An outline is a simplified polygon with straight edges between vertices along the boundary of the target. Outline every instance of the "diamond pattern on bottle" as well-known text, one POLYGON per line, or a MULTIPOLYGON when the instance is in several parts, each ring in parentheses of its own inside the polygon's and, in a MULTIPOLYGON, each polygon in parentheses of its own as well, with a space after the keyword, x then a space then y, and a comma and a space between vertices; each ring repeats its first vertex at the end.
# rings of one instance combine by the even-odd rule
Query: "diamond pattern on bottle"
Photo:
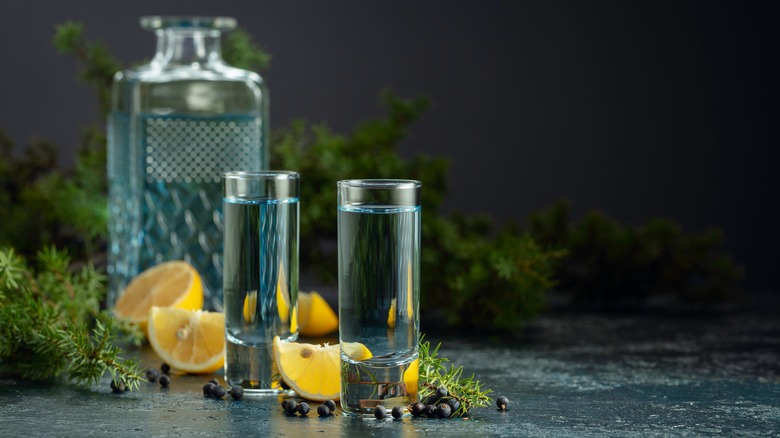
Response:
POLYGON ((146 181, 185 182, 199 182, 208 181, 219 182, 222 173, 229 170, 258 170, 260 162, 259 151, 255 150, 256 140, 262 134, 259 119, 250 119, 204 120, 197 118, 150 117, 146 119, 146 181))
POLYGON ((220 179, 223 172, 234 170, 250 170, 261 169, 262 153, 252 148, 261 134, 259 119, 249 117, 229 119, 206 119, 191 117, 147 117, 144 122, 145 168, 144 215, 140 240, 139 271, 168 260, 181 259, 188 261, 201 273, 204 290, 204 308, 222 310, 222 197, 220 179))

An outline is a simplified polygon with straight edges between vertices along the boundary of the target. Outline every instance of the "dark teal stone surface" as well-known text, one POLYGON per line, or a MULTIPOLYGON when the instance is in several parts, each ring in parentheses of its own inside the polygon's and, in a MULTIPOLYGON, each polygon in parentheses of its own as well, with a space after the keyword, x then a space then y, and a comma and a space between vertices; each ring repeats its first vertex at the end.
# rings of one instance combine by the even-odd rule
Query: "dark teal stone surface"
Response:
MULTIPOLYGON (((780 321, 773 315, 739 315, 712 317, 586 316, 582 315, 545 317, 536 322, 515 342, 430 333, 431 340, 443 342, 440 353, 475 375, 494 391, 493 398, 503 394, 511 400, 507 412, 498 412, 495 407, 475 409, 467 420, 411 418, 377 420, 372 417, 316 417, 316 401, 308 417, 284 416, 277 396, 246 397, 241 401, 205 399, 201 387, 211 376, 173 376, 169 390, 152 383, 142 383, 140 392, 111 394, 108 376, 96 387, 32 383, 0 378, 0 436, 261 436, 288 437, 311 436, 407 436, 432 435, 445 437, 510 436, 603 436, 626 437, 670 436, 780 436, 780 321)), ((146 366, 160 366, 155 354, 147 349, 129 353, 140 355, 146 366)))

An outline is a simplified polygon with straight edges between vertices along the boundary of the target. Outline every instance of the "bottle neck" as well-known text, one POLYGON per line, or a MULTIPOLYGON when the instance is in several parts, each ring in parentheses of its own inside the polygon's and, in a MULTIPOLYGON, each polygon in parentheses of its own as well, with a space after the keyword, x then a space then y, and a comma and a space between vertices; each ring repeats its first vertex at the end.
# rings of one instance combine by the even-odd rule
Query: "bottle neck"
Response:
POLYGON ((156 31, 158 37, 156 54, 153 63, 161 67, 185 64, 189 65, 196 64, 207 64, 222 63, 221 50, 221 34, 219 30, 209 29, 183 29, 163 28, 156 31))

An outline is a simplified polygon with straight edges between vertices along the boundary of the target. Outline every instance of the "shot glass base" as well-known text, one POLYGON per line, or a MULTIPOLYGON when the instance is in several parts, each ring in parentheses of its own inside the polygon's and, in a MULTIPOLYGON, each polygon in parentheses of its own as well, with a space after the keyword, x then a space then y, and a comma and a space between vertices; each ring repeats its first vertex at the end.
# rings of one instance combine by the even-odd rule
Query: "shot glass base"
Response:
POLYGON ((274 395, 278 395, 284 391, 280 389, 263 389, 251 388, 241 385, 244 390, 244 394, 248 396, 255 396, 274 395))
POLYGON ((239 386, 243 388, 245 393, 260 394, 277 394, 283 391, 279 379, 279 374, 272 357, 270 344, 253 346, 235 343, 228 340, 226 344, 226 355, 225 380, 229 386, 239 386))
POLYGON ((416 368, 411 371, 414 375, 408 372, 410 365, 416 357, 412 357, 400 364, 377 366, 368 362, 346 360, 342 355, 341 398, 342 411, 348 415, 372 415, 375 408, 381 405, 389 410, 397 406, 406 407, 418 400, 418 394, 416 368))

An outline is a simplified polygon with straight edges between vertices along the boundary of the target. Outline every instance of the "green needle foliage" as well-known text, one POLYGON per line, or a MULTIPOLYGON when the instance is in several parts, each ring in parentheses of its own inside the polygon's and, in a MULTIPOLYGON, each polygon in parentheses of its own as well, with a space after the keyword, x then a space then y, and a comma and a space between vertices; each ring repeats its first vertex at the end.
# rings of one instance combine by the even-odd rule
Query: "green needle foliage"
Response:
POLYGON ((37 256, 38 270, 33 269, 11 249, 0 249, 0 373, 32 380, 49 380, 63 375, 69 380, 79 383, 96 383, 108 371, 114 380, 123 380, 129 388, 137 388, 142 378, 137 363, 120 357, 120 350, 116 345, 118 339, 140 343, 142 335, 128 324, 117 321, 99 307, 99 303, 105 291, 103 277, 89 265, 77 272, 68 271, 70 261, 66 254, 52 248, 41 251, 37 256))
POLYGON ((465 416, 471 408, 490 406, 492 401, 489 395, 493 390, 483 388, 481 382, 475 378, 474 374, 463 378, 463 366, 448 365, 449 359, 438 356, 439 344, 431 350, 430 342, 426 341, 421 337, 419 348, 419 394, 421 401, 432 395, 438 386, 447 388, 449 395, 439 400, 445 401, 454 398, 460 402, 460 408, 452 414, 455 418, 465 416))
POLYGON ((67 23, 58 27, 55 45, 62 53, 74 53, 84 66, 78 77, 96 91, 101 111, 101 119, 83 129, 73 170, 67 171, 58 168, 57 146, 42 140, 35 140, 26 147, 20 158, 13 155, 14 145, 0 128, 0 211, 4 212, 4 222, 0 230, 0 244, 15 248, 19 254, 31 259, 42 248, 53 244, 67 251, 80 261, 91 259, 102 252, 107 228, 106 177, 106 156, 105 115, 108 110, 111 78, 120 66, 101 43, 85 41, 81 24, 67 23))
POLYGON ((591 308, 618 309, 643 308, 652 299, 666 299, 667 305, 703 309, 725 301, 739 299, 735 292, 742 275, 741 269, 726 255, 719 250, 723 242, 722 233, 717 229, 698 234, 684 233, 679 225, 667 219, 656 218, 638 226, 621 224, 596 211, 589 212, 577 223, 571 222, 568 202, 562 202, 546 210, 536 212, 530 219, 531 233, 537 241, 548 247, 566 248, 569 255, 556 267, 555 274, 559 282, 559 289, 569 294, 578 307, 591 308))
POLYGON ((110 53, 108 48, 98 41, 89 41, 85 39, 83 27, 80 23, 69 21, 57 27, 54 41, 54 45, 61 54, 74 54, 84 67, 78 75, 79 80, 93 88, 97 94, 101 114, 105 117, 110 107, 111 85, 114 74, 121 69, 121 65, 110 53))
POLYGON ((501 332, 505 334, 519 334, 523 326, 537 317, 538 313, 546 307, 546 292, 554 287, 555 266, 566 253, 565 249, 547 249, 537 244, 534 239, 511 225, 497 231, 487 218, 455 216, 451 218, 432 217, 427 219, 423 215, 423 309, 453 325, 482 332, 501 332))
POLYGON ((240 28, 232 31, 224 37, 225 41, 222 48, 223 57, 234 67, 240 68, 253 71, 261 71, 269 68, 271 59, 271 55, 253 41, 247 32, 240 28))

